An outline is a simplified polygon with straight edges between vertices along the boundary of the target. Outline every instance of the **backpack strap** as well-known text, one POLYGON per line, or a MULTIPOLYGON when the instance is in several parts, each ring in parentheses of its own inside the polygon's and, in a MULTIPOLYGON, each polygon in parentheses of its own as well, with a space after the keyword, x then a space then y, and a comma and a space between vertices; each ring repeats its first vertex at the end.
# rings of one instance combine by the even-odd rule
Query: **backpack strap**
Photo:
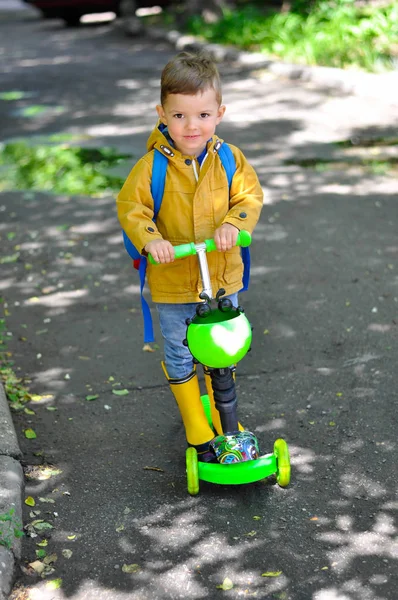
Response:
MULTIPOLYGON (((153 220, 155 223, 163 198, 168 160, 168 158, 155 148, 152 172, 151 191, 154 203, 154 213, 153 220)), ((148 304, 144 297, 143 292, 145 284, 147 261, 147 257, 141 256, 138 270, 140 279, 140 284, 141 304, 144 323, 144 343, 155 342, 153 327, 153 323, 150 309, 148 304)))
POLYGON ((229 190, 231 187, 232 182, 236 169, 236 165, 234 157, 232 152, 228 144, 224 142, 221 146, 218 153, 227 176, 229 190))
MULTIPOLYGON (((219 154, 221 161, 226 173, 228 182, 229 190, 231 187, 232 182, 236 169, 236 163, 232 152, 228 144, 224 142, 220 147, 218 154, 219 154)), ((241 255, 244 267, 243 277, 242 280, 243 286, 240 291, 247 291, 249 285, 250 275, 250 251, 249 247, 241 248, 241 255)))
POLYGON ((154 152, 154 156, 152 172, 151 192, 154 202, 154 214, 153 221, 155 222, 160 209, 163 197, 165 184, 166 174, 168 163, 168 158, 155 148, 154 152))

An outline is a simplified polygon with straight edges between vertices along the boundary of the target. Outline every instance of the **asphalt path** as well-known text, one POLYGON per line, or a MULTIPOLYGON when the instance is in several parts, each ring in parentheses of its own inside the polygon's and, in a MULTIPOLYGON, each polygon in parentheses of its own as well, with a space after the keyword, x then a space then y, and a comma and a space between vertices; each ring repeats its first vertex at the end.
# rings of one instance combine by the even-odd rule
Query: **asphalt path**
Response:
MULTIPOLYGON (((362 146, 346 150, 333 142, 396 135, 398 107, 394 96, 355 96, 273 75, 259 68, 221 63, 227 113, 218 134, 242 148, 258 172, 265 194, 264 210, 253 238, 251 288, 240 300, 255 330, 252 351, 238 366, 237 384, 240 420, 258 436, 262 453, 270 452, 277 436, 287 440, 292 457, 292 482, 286 490, 266 482, 237 487, 202 484, 197 498, 186 494, 184 431, 160 367, 161 347, 152 353, 143 351, 138 282, 122 246, 113 197, 94 198, 27 191, 3 191, 0 195, 2 257, 20 253, 17 262, 2 261, 1 289, 6 303, 7 343, 16 371, 39 399, 28 406, 35 414, 13 413, 25 475, 24 499, 32 496, 36 506, 24 505, 24 525, 31 534, 34 519, 42 519, 53 528, 25 536, 12 599, 44 600, 192 600, 249 597, 280 600, 397 600, 397 345, 398 304, 397 177, 371 172, 355 163, 358 155, 375 156, 375 148, 362 146), (30 566, 47 539, 48 575, 40 578, 30 566), (334 168, 319 168, 321 158, 340 161, 334 168), (234 587, 226 592, 218 588, 228 578, 234 587), (36 439, 25 439, 26 428, 36 431, 36 439), (309 169, 297 163, 305 158, 314 163, 309 169), (113 390, 129 390, 127 395, 115 395, 113 390)), ((94 147, 111 146, 132 155, 131 163, 145 151, 145 141, 154 123, 161 68, 176 51, 167 41, 124 37, 114 24, 65 29, 61 22, 40 20, 33 12, 6 12, 0 18, 1 91, 26 92, 20 100, 0 100, 1 142, 24 137, 34 142, 57 133, 74 135, 74 143, 94 147), (31 117, 25 109, 36 104, 45 108, 31 117)), ((118 172, 126 175, 130 165, 124 164, 118 172)))

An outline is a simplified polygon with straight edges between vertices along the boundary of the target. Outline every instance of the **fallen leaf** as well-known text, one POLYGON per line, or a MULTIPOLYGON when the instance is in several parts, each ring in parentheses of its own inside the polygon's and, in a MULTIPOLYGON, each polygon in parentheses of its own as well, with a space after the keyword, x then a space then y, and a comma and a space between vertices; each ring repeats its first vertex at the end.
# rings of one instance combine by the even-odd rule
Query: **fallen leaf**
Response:
POLYGON ((160 472, 164 472, 164 470, 160 468, 156 467, 149 466, 145 466, 144 468, 143 466, 143 470, 148 470, 160 472))
POLYGON ((121 525, 116 528, 116 532, 120 532, 124 530, 125 529, 124 525, 121 525))
POLYGON ((71 558, 73 554, 72 550, 68 549, 64 549, 62 550, 62 554, 65 558, 69 559, 71 558))
POLYGON ((55 503, 55 500, 51 498, 39 497, 39 501, 43 503, 51 503, 51 504, 55 503))
POLYGON ((98 399, 99 395, 97 394, 93 395, 89 395, 84 398, 88 401, 92 401, 98 399))
POLYGON ((127 573, 136 573, 140 570, 140 566, 137 564, 124 564, 122 567, 122 572, 127 573))
POLYGON ((253 516, 253 519, 256 520, 261 520, 262 517, 260 516, 253 516))
POLYGON ((217 589, 221 589, 225 591, 232 589, 234 586, 233 582, 227 577, 226 577, 221 585, 217 585, 216 587, 217 589))
POLYGON ((144 344, 143 348, 141 349, 145 352, 150 352, 152 353, 156 351, 150 344, 144 344))
POLYGON ((48 400, 52 399, 55 397, 51 394, 42 395, 34 394, 32 395, 31 396, 31 400, 37 402, 35 401, 48 400))
POLYGON ((71 535, 66 537, 68 538, 66 539, 70 540, 74 540, 76 539, 76 535, 71 535))
POLYGON ((44 570, 41 576, 43 578, 47 577, 55 572, 55 568, 49 565, 46 565, 44 570))
POLYGON ((28 439, 35 439, 37 436, 34 430, 30 428, 24 430, 25 437, 28 439))
POLYGON ((35 529, 39 531, 42 531, 48 529, 52 529, 53 527, 54 526, 49 523, 44 521, 38 520, 40 521, 33 522, 32 524, 35 529))
POLYGON ((118 390, 113 389, 112 392, 114 395, 121 396, 127 395, 130 392, 126 389, 118 390))
POLYGON ((37 544, 35 545, 42 547, 46 547, 48 544, 48 540, 46 539, 42 540, 41 542, 37 542, 37 544))
POLYGON ((58 559, 58 558, 57 554, 53 553, 45 557, 43 561, 46 565, 48 565, 57 561, 58 559))
POLYGON ((18 251, 16 254, 0 257, 0 264, 12 263, 17 261, 20 255, 18 251))
POLYGON ((253 536, 257 535, 257 532, 253 530, 251 531, 246 534, 245 535, 249 537, 253 537, 253 536))
POLYGON ((42 562, 40 560, 36 560, 31 563, 29 563, 29 567, 31 567, 36 573, 41 574, 42 574, 44 570, 46 565, 42 562))
POLYGON ((30 496, 29 496, 24 500, 26 501, 24 501, 26 505, 31 506, 35 506, 35 500, 30 496))
POLYGON ((58 578, 47 582, 46 584, 46 588, 50 590, 52 590, 59 589, 62 585, 62 578, 58 578))
POLYGON ((31 415, 35 415, 36 413, 32 410, 28 408, 24 408, 25 415, 26 414, 31 415))
POLYGON ((262 577, 279 577, 282 573, 282 571, 269 571, 261 574, 262 577))
POLYGON ((38 549, 40 550, 36 550, 36 555, 40 560, 40 558, 44 558, 46 555, 46 550, 42 549, 38 549))

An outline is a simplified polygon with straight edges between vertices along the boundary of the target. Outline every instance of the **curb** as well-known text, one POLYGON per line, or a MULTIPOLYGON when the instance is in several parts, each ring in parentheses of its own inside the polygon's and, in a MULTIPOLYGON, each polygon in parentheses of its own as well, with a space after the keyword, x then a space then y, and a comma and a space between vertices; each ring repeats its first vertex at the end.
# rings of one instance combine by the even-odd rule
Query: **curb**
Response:
POLYGON ((160 28, 144 27, 145 34, 151 39, 168 41, 179 51, 196 51, 204 49, 217 61, 223 61, 232 62, 239 66, 255 69, 265 69, 277 76, 302 82, 313 83, 325 89, 338 91, 344 94, 349 94, 372 98, 389 98, 391 104, 398 104, 398 98, 396 92, 398 88, 398 70, 386 73, 376 74, 357 71, 348 71, 337 68, 318 66, 310 66, 274 61, 262 53, 242 51, 230 46, 203 42, 194 36, 182 34, 176 30, 167 30, 160 28))
MULTIPOLYGON (((13 517, 16 523, 22 524, 22 496, 24 484, 23 471, 18 459, 22 457, 6 396, 2 385, 0 384, 0 501, 0 515, 6 515, 10 510, 14 510, 13 517)), ((2 537, 9 539, 9 546, 0 545, 0 600, 6 600, 11 592, 17 560, 21 558, 21 538, 14 538, 12 524, 8 522, 0 522, 0 529, 3 533, 2 537)))

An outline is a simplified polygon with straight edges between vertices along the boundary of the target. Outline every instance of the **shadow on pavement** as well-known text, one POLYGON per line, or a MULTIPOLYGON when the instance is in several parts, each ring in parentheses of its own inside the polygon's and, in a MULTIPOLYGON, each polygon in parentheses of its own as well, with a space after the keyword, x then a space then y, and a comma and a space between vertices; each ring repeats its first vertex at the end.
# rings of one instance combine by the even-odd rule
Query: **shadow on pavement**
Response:
MULTIPOLYGON (((266 482, 236 488, 202 485, 199 497, 190 498, 186 490, 183 429, 160 369, 161 347, 153 353, 143 352, 138 280, 122 247, 113 198, 72 197, 31 191, 1 193, 3 259, 1 289, 7 305, 8 347, 17 373, 39 398, 28 406, 35 414, 15 413, 15 424, 24 457, 26 495, 35 498, 35 507, 25 506, 25 525, 41 518, 54 527, 24 541, 19 584, 28 586, 31 598, 126 598, 133 599, 218 598, 222 591, 217 588, 227 576, 235 585, 227 596, 287 600, 380 600, 394 597, 397 581, 395 452, 396 448, 396 358, 398 279, 396 268, 396 185, 391 179, 354 170, 321 172, 283 164, 284 158, 311 151, 311 142, 293 143, 307 128, 305 120, 279 111, 296 88, 295 111, 315 111, 326 99, 313 90, 273 79, 266 88, 255 89, 255 75, 227 67, 226 91, 232 110, 219 133, 243 148, 258 171, 266 192, 266 203, 253 239, 251 289, 241 300, 254 327, 253 349, 238 368, 238 394, 243 424, 257 432, 263 453, 270 452, 277 436, 287 439, 292 455, 293 481, 285 491, 266 482), (63 578, 61 589, 48 589, 46 580, 28 575, 41 539, 48 539, 47 555, 56 554, 50 579, 63 578), (27 441, 22 432, 31 426, 38 438, 27 441), (128 390, 125 396, 114 395, 113 390, 128 390)), ((13 56, 3 84, 6 89, 19 89, 35 95, 0 108, 5 120, 3 139, 64 131, 88 136, 88 143, 114 145, 141 155, 145 138, 154 121, 152 106, 161 64, 174 53, 167 45, 123 39, 112 30, 85 28, 76 33, 45 22, 16 21, 13 26, 26 35, 23 47, 11 36, 0 44, 13 56), (64 109, 28 120, 17 113, 31 102, 64 109)), ((373 128, 351 128, 353 135, 368 137, 373 128)))

